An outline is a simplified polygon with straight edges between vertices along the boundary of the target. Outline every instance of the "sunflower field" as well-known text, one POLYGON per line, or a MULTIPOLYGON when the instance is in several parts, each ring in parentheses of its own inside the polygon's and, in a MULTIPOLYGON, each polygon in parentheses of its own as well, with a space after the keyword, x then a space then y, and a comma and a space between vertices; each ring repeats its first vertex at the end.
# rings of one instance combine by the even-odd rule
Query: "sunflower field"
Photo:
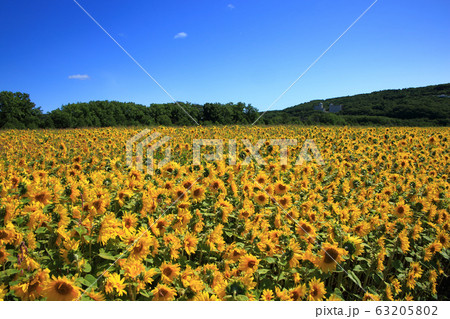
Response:
MULTIPOLYGON (((450 223, 449 188, 450 131, 446 128, 369 128, 280 126, 264 127, 225 126, 182 128, 160 127, 150 129, 170 137, 171 161, 156 169, 152 175, 126 165, 126 141, 142 130, 138 128, 114 128, 59 130, 0 130, 0 300, 340 300, 449 300, 450 223), (193 139, 223 139, 225 160, 215 162, 202 159, 201 165, 193 165, 193 139), (293 165, 306 139, 313 139, 324 161, 322 166, 313 160, 300 165, 293 165), (250 153, 241 140, 248 139, 255 145, 258 140, 266 140, 259 151, 266 164, 243 163, 250 153), (271 139, 298 139, 298 146, 289 148, 287 164, 280 164, 280 148, 269 143, 271 139), (230 139, 237 140, 237 162, 230 166, 227 144, 230 139)), ((155 165, 165 156, 162 151, 156 154, 155 165)), ((202 147, 202 154, 212 153, 212 147, 202 147)))

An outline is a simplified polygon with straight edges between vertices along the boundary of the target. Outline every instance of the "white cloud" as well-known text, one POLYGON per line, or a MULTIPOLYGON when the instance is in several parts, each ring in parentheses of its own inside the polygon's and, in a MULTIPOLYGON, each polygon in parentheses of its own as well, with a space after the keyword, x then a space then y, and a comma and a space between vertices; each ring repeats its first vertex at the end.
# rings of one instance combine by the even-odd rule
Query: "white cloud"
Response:
POLYGON ((228 4, 227 6, 229 9, 233 9, 236 7, 232 4, 228 4))
POLYGON ((82 80, 86 80, 90 79, 90 76, 86 74, 77 74, 75 75, 71 75, 67 77, 70 79, 82 80))
POLYGON ((181 38, 185 38, 187 37, 187 33, 183 32, 181 32, 177 34, 173 37, 176 39, 181 38))

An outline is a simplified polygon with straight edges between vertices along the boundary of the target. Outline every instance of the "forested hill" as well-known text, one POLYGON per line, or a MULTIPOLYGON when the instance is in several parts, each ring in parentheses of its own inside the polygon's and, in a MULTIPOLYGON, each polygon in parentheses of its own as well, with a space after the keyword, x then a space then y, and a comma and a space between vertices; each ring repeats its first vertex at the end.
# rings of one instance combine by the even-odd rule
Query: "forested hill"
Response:
POLYGON ((392 125, 440 125, 445 126, 450 125, 450 83, 424 87, 395 90, 386 90, 365 94, 321 100, 316 100, 301 104, 279 111, 269 111, 263 116, 266 124, 277 123, 301 123, 308 124, 323 123, 327 124, 392 125), (321 102, 327 112, 329 104, 342 105, 342 110, 336 114, 325 112, 314 111, 314 105, 317 105, 321 102))
MULTIPOLYGON (((156 125, 195 125, 194 119, 197 123, 204 125, 251 124, 262 114, 254 107, 241 102, 224 104, 216 103, 207 103, 203 105, 187 103, 152 104, 148 106, 137 104, 112 101, 92 101, 88 103, 73 103, 44 114, 30 99, 27 93, 2 91, 0 95, 0 128, 63 128, 156 125)), ((259 120, 258 124, 274 125, 281 124, 326 125, 384 125, 421 126, 450 126, 450 84, 439 85, 398 90, 387 90, 353 96, 311 101, 278 111, 269 111, 259 120), (335 113, 329 112, 329 104, 342 105, 342 111, 335 113), (324 111, 314 110, 314 106, 323 103, 324 111)))

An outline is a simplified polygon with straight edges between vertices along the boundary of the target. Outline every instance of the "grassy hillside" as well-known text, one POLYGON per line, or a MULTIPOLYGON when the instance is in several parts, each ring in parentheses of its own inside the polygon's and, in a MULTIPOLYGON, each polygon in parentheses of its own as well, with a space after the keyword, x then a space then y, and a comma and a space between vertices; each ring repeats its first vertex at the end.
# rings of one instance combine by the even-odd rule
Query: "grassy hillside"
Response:
POLYGON ((301 104, 279 111, 268 111, 262 119, 265 124, 350 124, 365 125, 369 124, 380 125, 450 125, 450 83, 425 87, 396 90, 386 90, 365 94, 321 100, 316 100, 301 104), (313 107, 322 102, 326 111, 330 103, 343 106, 343 110, 337 114, 315 111, 313 107))

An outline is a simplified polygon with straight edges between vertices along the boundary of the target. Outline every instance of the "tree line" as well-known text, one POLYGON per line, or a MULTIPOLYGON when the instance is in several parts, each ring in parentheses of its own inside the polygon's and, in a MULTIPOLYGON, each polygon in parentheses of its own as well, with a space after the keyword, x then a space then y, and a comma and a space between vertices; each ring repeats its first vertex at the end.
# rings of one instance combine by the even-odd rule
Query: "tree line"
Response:
POLYGON ((28 94, 3 91, 0 95, 0 128, 7 129, 66 128, 97 127, 126 126, 150 126, 154 125, 177 126, 193 126, 196 122, 203 125, 250 124, 258 117, 258 110, 252 106, 241 102, 224 104, 216 103, 207 103, 202 105, 178 102, 179 103, 152 104, 148 106, 129 102, 105 101, 93 101, 86 103, 70 103, 50 112, 45 113, 31 101, 28 94))
MULTIPOLYGON (((106 101, 93 101, 86 103, 71 103, 49 112, 45 113, 31 101, 30 97, 27 93, 3 91, 0 95, 0 129, 70 128, 125 126, 150 126, 154 125, 177 126, 192 126, 196 122, 202 125, 252 124, 259 116, 260 112, 248 103, 206 103, 202 105, 182 102, 174 103, 144 105, 128 102, 106 101)), ((399 90, 387 90, 366 94, 321 100, 315 100, 278 111, 268 111, 257 123, 268 125, 288 124, 311 125, 372 125, 395 126, 450 126, 450 84, 439 85, 399 90), (331 103, 343 105, 342 111, 336 114, 327 112, 315 111, 314 106, 321 102, 326 106, 331 103)))
POLYGON ((321 100, 315 100, 278 111, 267 112, 263 117, 266 124, 305 124, 309 125, 317 123, 331 125, 372 125, 395 126, 450 126, 450 83, 430 86, 397 90, 386 90, 365 94, 321 100), (343 106, 342 111, 336 114, 314 110, 314 106, 322 103, 327 108, 330 103, 343 106))

